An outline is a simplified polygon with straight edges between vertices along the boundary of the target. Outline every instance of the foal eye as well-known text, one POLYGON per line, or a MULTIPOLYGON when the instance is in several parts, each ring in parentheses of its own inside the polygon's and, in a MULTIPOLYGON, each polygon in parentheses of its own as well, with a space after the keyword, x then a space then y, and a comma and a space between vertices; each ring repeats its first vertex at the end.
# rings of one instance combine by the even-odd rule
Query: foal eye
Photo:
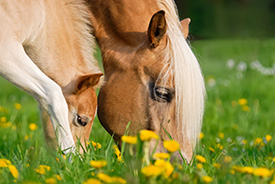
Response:
POLYGON ((82 126, 86 126, 88 123, 89 119, 87 117, 83 117, 79 115, 77 115, 77 123, 81 125, 82 126))
POLYGON ((151 95, 154 100, 165 103, 166 101, 166 103, 170 103, 171 102, 174 95, 174 94, 173 90, 172 90, 168 88, 157 86, 155 87, 154 87, 152 91, 152 95, 151 95))

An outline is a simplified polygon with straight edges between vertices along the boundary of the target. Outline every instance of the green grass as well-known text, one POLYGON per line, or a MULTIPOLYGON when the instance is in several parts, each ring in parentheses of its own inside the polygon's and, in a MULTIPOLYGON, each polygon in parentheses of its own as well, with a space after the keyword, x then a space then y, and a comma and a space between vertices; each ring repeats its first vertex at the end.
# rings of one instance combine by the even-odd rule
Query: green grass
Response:
POLYGON ((213 178, 213 183, 270 183, 274 177, 258 177, 253 174, 241 173, 237 171, 233 174, 233 165, 257 168, 262 167, 270 170, 275 168, 274 158, 275 154, 275 143, 274 138, 267 142, 264 136, 269 135, 274 136, 275 118, 274 113, 275 105, 274 101, 275 97, 275 76, 266 76, 254 70, 249 66, 251 62, 258 60, 266 67, 271 68, 275 60, 275 39, 258 40, 254 39, 247 40, 215 40, 199 41, 192 43, 192 47, 200 62, 205 78, 207 90, 207 98, 204 122, 202 130, 204 136, 197 148, 196 154, 204 156, 206 160, 201 170, 197 168, 199 160, 194 159, 191 165, 173 163, 174 173, 167 179, 162 176, 147 178, 142 174, 141 169, 146 165, 142 160, 143 155, 141 142, 138 143, 137 154, 133 156, 130 150, 134 149, 127 144, 123 156, 124 162, 118 162, 114 152, 112 139, 101 126, 98 120, 95 120, 90 140, 102 144, 102 149, 94 149, 90 143, 87 153, 81 156, 72 156, 72 163, 65 159, 60 154, 49 151, 46 147, 39 115, 38 105, 33 98, 19 90, 4 80, 0 78, 0 118, 5 117, 6 121, 0 119, 0 158, 7 159, 16 167, 19 173, 19 178, 15 180, 9 169, 2 166, 0 161, 0 183, 26 183, 31 182, 44 183, 57 174, 63 179, 57 183, 82 183, 89 178, 97 178, 98 172, 103 172, 111 176, 119 176, 131 183, 203 183, 202 177, 206 175, 213 178), (90 160, 103 160, 107 160, 107 165, 102 169, 97 170, 90 165, 90 160), (41 175, 35 171, 41 165, 50 166, 50 170, 41 175), (238 72, 236 65, 242 61, 247 64, 247 70, 243 72, 238 72), (235 62, 235 67, 231 69, 227 67, 227 62, 231 57, 235 62), (253 143, 257 137, 264 141, 264 145, 260 146, 253 143), (32 132, 29 128, 30 123, 36 123, 38 128, 32 132), (243 98, 247 100, 247 106, 238 104, 238 100, 243 98), (20 103, 22 107, 19 111, 14 107, 14 103, 20 103), (225 156, 229 156, 233 159, 228 163, 224 161, 225 156), (3 127, 5 122, 12 122, 7 128, 3 127), (221 164, 221 168, 214 168, 215 163, 221 164), (219 149, 219 143, 224 149, 219 149), (214 152, 209 150, 213 148, 214 152))

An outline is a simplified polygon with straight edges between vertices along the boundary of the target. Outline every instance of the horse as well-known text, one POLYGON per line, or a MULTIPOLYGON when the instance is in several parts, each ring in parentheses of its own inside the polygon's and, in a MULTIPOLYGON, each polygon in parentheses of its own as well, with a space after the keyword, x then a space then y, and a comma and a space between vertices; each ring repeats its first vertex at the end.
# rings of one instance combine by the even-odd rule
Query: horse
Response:
MULTIPOLYGON (((205 94, 205 88, 204 81, 199 64, 186 39, 188 32, 190 19, 188 18, 180 22, 178 15, 176 6, 174 0, 86 0, 91 12, 90 18, 93 29, 93 33, 97 40, 101 50, 105 77, 104 83, 100 89, 98 100, 98 118, 105 129, 113 136, 115 141, 121 144, 120 136, 124 135, 128 123, 131 122, 129 130, 129 134, 137 134, 139 130, 144 129, 152 130, 159 134, 161 138, 157 147, 157 151, 164 151, 162 144, 162 140, 170 139, 171 137, 180 143, 180 150, 176 157, 183 161, 182 156, 188 163, 191 160, 201 129, 204 110, 205 94)), ((151 151, 155 143, 151 143, 151 151)))
POLYGON ((75 142, 80 140, 81 144, 85 145, 85 140, 89 139, 92 123, 96 113, 97 103, 97 99, 95 89, 99 82, 102 74, 93 55, 95 45, 93 36, 91 34, 91 28, 89 18, 89 11, 84 1, 64 0, 40 0, 30 1, 2 0, 0 3, 0 25, 1 29, 0 36, 0 75, 35 98, 40 106, 46 140, 52 142, 56 134, 58 146, 66 153, 76 151, 75 142))

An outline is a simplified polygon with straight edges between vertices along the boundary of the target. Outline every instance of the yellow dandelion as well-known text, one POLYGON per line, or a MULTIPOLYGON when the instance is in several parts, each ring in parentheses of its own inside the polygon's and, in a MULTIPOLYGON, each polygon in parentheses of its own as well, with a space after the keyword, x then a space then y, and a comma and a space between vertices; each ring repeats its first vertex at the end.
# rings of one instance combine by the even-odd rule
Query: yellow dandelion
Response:
POLYGON ((62 177, 58 174, 54 175, 54 177, 59 181, 63 180, 62 179, 62 177))
POLYGON ((256 138, 254 141, 254 145, 257 146, 264 146, 263 139, 261 138, 256 138))
POLYGON ((104 160, 102 160, 96 161, 92 160, 91 162, 90 160, 90 165, 95 168, 99 169, 106 166, 107 164, 108 163, 104 160))
POLYGON ((214 153, 215 152, 214 148, 210 147, 209 146, 209 150, 214 153))
POLYGON ((242 110, 246 112, 249 112, 250 111, 250 107, 246 105, 244 105, 243 107, 242 105, 242 110))
POLYGON ((37 173, 42 174, 42 175, 46 173, 46 171, 50 171, 50 166, 44 165, 39 165, 39 166, 36 170, 37 173))
POLYGON ((213 178, 209 176, 203 176, 202 179, 205 183, 209 183, 213 181, 213 178))
POLYGON ((177 141, 173 140, 168 140, 163 142, 164 146, 164 148, 165 148, 170 152, 174 152, 179 150, 180 148, 179 143, 177 141))
POLYGON ((222 165, 218 163, 214 163, 213 166, 214 168, 219 169, 221 166, 222 165))
POLYGON ((247 145, 247 140, 242 140, 242 142, 241 143, 245 145, 246 143, 247 145))
POLYGON ((22 105, 18 103, 15 103, 14 105, 17 110, 20 110, 22 107, 22 105))
POLYGON ((196 166, 198 170, 201 170, 203 167, 204 166, 200 163, 197 163, 196 166))
POLYGON ((37 129, 37 125, 35 123, 31 123, 30 125, 29 123, 29 129, 33 131, 37 129))
POLYGON ((153 156, 154 158, 159 159, 168 159, 170 156, 170 154, 166 153, 155 153, 153 156))
POLYGON ((125 184, 128 182, 126 180, 120 177, 112 177, 112 183, 121 184, 125 184))
POLYGON ((232 168, 232 170, 230 170, 230 172, 233 176, 235 173, 235 172, 232 168))
POLYGON ((204 157, 200 155, 196 155, 195 157, 197 161, 201 162, 202 163, 206 163, 206 161, 205 157, 204 157))
POLYGON ((242 106, 246 105, 248 101, 246 100, 248 99, 242 98, 240 99, 238 99, 238 104, 242 106))
POLYGON ((159 139, 159 137, 154 131, 148 130, 141 130, 139 136, 140 136, 140 140, 143 141, 148 141, 152 139, 159 139))
POLYGON ((2 122, 2 123, 7 121, 6 117, 1 117, 0 121, 2 122))
POLYGON ((270 135, 266 135, 265 137, 267 142, 270 142, 272 138, 272 136, 270 135))
POLYGON ((15 166, 13 165, 8 165, 9 170, 13 176, 13 177, 17 179, 19 177, 19 173, 15 166))
POLYGON ((126 143, 131 144, 136 144, 137 142, 137 137, 135 136, 125 136, 125 135, 121 137, 121 140, 126 143))
POLYGON ((0 159, 0 169, 1 167, 4 168, 9 166, 7 165, 11 165, 11 162, 9 160, 5 159, 0 159))
POLYGON ((205 137, 204 133, 201 132, 199 135, 199 138, 202 139, 205 137))
POLYGON ((97 177, 102 181, 106 183, 112 183, 112 178, 108 175, 103 173, 99 173, 98 175, 97 173, 97 177))
POLYGON ((102 184, 102 182, 100 182, 100 181, 96 179, 91 178, 83 182, 83 184, 102 184))
POLYGON ((245 173, 249 174, 253 174, 254 170, 254 168, 246 166, 242 168, 242 172, 245 173))
POLYGON ((270 169, 264 168, 256 168, 255 170, 254 168, 253 175, 263 177, 270 177, 272 175, 272 171, 268 170, 270 169))
POLYGON ((217 148, 221 150, 223 150, 224 149, 222 145, 221 144, 217 144, 217 148))
POLYGON ((163 169, 158 167, 154 165, 151 165, 143 167, 141 171, 145 176, 149 177, 158 176, 162 174, 163 170, 163 169))
POLYGON ((163 174, 165 178, 167 178, 171 175, 174 170, 174 169, 170 162, 163 160, 155 160, 157 161, 153 164, 156 166, 160 168, 161 170, 162 168, 162 174, 163 174))
POLYGON ((231 162, 232 161, 232 157, 230 156, 225 156, 224 158, 224 162, 227 163, 231 162))
POLYGON ((24 137, 24 140, 28 140, 29 138, 28 134, 27 136, 26 134, 24 137))
POLYGON ((102 147, 100 143, 95 143, 97 142, 92 141, 92 144, 94 148, 101 149, 101 147, 102 147))
POLYGON ((275 162, 275 156, 273 159, 273 162, 275 162))
POLYGON ((224 138, 224 133, 221 132, 217 135, 222 139, 224 138))
POLYGON ((45 183, 48 184, 56 184, 57 183, 56 179, 51 177, 52 178, 49 178, 45 179, 45 183))

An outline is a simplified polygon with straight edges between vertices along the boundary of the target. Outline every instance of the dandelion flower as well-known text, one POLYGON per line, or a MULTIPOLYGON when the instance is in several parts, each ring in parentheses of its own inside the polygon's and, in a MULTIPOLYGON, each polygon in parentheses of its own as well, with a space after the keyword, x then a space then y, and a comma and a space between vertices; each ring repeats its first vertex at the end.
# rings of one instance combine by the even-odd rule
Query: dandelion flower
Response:
POLYGON ((15 166, 14 165, 10 165, 8 166, 9 170, 13 176, 13 177, 17 179, 19 177, 19 173, 15 166))
POLYGON ((170 162, 163 160, 155 160, 157 161, 153 164, 156 166, 162 169, 163 169, 162 174, 163 174, 165 178, 167 178, 171 175, 174 170, 174 169, 170 162))
POLYGON ((50 167, 46 165, 39 165, 39 166, 36 170, 37 173, 42 174, 42 175, 46 173, 46 171, 50 171, 50 167))
POLYGON ((275 162, 275 156, 273 159, 273 162, 275 162))
POLYGON ((270 177, 272 175, 272 171, 268 170, 270 169, 264 168, 258 168, 254 169, 254 170, 253 174, 256 176, 265 177, 270 177))
POLYGON ((196 166, 198 170, 201 170, 203 167, 204 166, 200 163, 196 163, 198 164, 196 166))
POLYGON ((29 129, 33 131, 37 129, 37 125, 35 123, 31 123, 29 126, 29 129))
POLYGON ((97 173, 97 177, 102 181, 106 183, 112 183, 112 178, 108 175, 103 173, 99 173, 98 175, 97 173))
POLYGON ((242 170, 243 173, 252 174, 253 174, 254 170, 254 168, 246 166, 247 167, 243 167, 242 170))
POLYGON ((214 163, 213 166, 214 168, 219 169, 221 166, 222 165, 218 163, 214 163))
POLYGON ((239 99, 238 100, 238 104, 242 106, 247 105, 247 99, 243 98, 239 99))
POLYGON ((63 180, 62 179, 60 175, 58 174, 53 176, 59 181, 63 180))
POLYGON ((162 174, 163 170, 163 169, 158 167, 154 165, 151 165, 143 167, 141 171, 145 176, 149 177, 158 176, 162 174))
POLYGON ((102 182, 100 182, 100 181, 96 179, 91 178, 82 183, 85 184, 102 184, 102 182))
POLYGON ((224 133, 221 132, 217 135, 222 139, 224 138, 224 133))
POLYGON ((22 107, 22 105, 18 103, 15 103, 14 105, 17 110, 20 110, 22 107))
POLYGON ((125 135, 121 137, 121 140, 126 143, 131 144, 136 144, 137 142, 137 137, 135 136, 125 136, 125 135))
POLYGON ((49 178, 45 179, 45 183, 48 184, 56 184, 57 183, 56 179, 51 177, 52 178, 49 178))
POLYGON ((100 143, 97 143, 93 141, 92 142, 93 147, 97 149, 101 149, 101 147, 102 147, 100 143))
POLYGON ((9 160, 5 159, 0 159, 0 169, 1 167, 4 168, 9 166, 7 165, 11 165, 11 162, 9 160))
POLYGON ((170 154, 166 153, 156 153, 152 156, 155 158, 160 159, 166 159, 170 157, 170 154))
POLYGON ((232 161, 232 157, 230 156, 225 156, 224 158, 224 162, 227 163, 231 162, 232 161))
POLYGON ((197 155, 195 156, 196 160, 197 160, 202 163, 206 163, 206 161, 205 157, 204 157, 200 155, 197 155))
POLYGON ((214 153, 216 151, 211 147, 209 147, 209 150, 214 153))
POLYGON ((178 151, 180 147, 178 142, 174 140, 168 140, 163 142, 164 146, 164 148, 166 148, 169 152, 173 152, 178 151))
POLYGON ((250 107, 246 105, 244 105, 243 107, 242 105, 242 110, 246 112, 249 112, 250 111, 250 107))
POLYGON ((4 117, 1 117, 0 121, 2 122, 2 123, 7 121, 6 117, 2 116, 4 117))
POLYGON ((112 183, 121 184, 125 184, 128 182, 126 180, 120 177, 112 177, 112 183))
POLYGON ((108 163, 104 160, 102 160, 96 161, 92 160, 91 162, 90 160, 90 165, 95 168, 99 169, 106 166, 107 164, 108 163))
POLYGON ((265 137, 267 142, 271 142, 269 141, 273 138, 272 137, 271 135, 266 135, 265 137))
POLYGON ((223 150, 224 149, 222 145, 221 144, 217 144, 217 148, 221 150, 223 150))
POLYGON ((209 183, 213 181, 213 178, 209 176, 203 176, 202 179, 205 183, 209 183))
POLYGON ((152 139, 159 139, 159 137, 154 131, 148 130, 141 130, 139 136, 140 136, 140 140, 143 141, 148 141, 152 139))

